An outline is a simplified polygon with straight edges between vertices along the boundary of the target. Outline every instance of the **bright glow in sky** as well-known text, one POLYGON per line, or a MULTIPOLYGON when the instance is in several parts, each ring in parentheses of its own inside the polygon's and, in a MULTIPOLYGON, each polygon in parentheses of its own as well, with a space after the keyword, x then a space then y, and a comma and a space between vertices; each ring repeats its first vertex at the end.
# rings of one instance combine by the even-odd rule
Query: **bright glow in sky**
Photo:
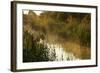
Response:
MULTIPOLYGON (((34 12, 38 15, 39 15, 44 11, 32 11, 34 12)), ((23 10, 24 14, 28 14, 29 10, 24 10, 24 12, 23 10)))
POLYGON ((33 11, 38 15, 39 15, 44 11, 33 11))
POLYGON ((29 10, 24 10, 23 12, 24 14, 28 14, 29 10))

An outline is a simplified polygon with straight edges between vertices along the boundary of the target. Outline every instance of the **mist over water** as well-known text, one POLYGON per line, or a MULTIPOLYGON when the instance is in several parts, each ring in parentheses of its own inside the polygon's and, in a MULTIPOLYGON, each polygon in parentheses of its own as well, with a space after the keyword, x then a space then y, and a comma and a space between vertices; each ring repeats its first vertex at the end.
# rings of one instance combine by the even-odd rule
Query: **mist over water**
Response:
MULTIPOLYGON (((52 38, 52 40, 47 42, 47 41, 41 39, 40 42, 42 44, 47 47, 46 51, 49 52, 47 54, 50 61, 61 61, 74 60, 79 60, 79 58, 75 57, 75 55, 71 52, 67 52, 66 53, 65 48, 64 49, 61 43, 59 43, 55 42, 52 38), (54 42, 51 42, 52 41, 54 42)), ((53 38, 55 38, 54 36, 53 38)))

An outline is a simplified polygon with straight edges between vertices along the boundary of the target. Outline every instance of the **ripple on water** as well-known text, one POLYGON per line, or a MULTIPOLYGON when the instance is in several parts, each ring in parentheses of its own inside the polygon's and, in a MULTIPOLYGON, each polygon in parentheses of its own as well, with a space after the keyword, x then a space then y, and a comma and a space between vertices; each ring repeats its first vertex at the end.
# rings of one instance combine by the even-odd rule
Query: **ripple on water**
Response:
POLYGON ((73 53, 68 52, 64 51, 64 48, 59 44, 51 44, 47 43, 48 51, 48 56, 50 60, 55 61, 61 61, 74 60, 79 60, 79 59, 75 57, 73 53))

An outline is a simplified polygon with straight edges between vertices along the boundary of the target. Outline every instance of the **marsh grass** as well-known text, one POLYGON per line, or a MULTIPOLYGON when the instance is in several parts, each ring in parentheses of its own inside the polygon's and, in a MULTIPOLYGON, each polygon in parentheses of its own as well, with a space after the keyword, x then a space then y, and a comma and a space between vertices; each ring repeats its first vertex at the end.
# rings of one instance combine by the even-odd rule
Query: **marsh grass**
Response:
MULTIPOLYGON (((37 15, 36 11, 29 10, 28 14, 23 14, 23 48, 23 56, 24 62, 32 62, 49 61, 50 59, 49 60, 47 53, 50 52, 45 50, 49 48, 43 43, 56 44, 60 44, 63 48, 66 53, 73 53, 75 57, 81 59, 81 60, 86 59, 91 59, 91 17, 90 13, 75 13, 65 12, 47 11, 40 11, 40 13, 41 14, 37 15), (40 41, 41 40, 43 41, 40 41), (44 41, 46 42, 43 42, 44 41)), ((55 58, 55 50, 53 49, 54 50, 53 55, 52 57, 55 58)))

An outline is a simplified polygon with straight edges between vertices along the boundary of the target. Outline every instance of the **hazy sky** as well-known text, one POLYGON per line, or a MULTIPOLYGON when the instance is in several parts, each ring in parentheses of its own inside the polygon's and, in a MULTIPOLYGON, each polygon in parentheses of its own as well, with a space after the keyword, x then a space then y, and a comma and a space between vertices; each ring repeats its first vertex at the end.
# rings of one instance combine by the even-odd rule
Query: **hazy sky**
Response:
MULTIPOLYGON (((34 12, 38 15, 40 15, 40 13, 44 12, 42 11, 32 11, 34 12)), ((24 12, 23 10, 24 14, 28 14, 29 10, 24 10, 24 12)))

